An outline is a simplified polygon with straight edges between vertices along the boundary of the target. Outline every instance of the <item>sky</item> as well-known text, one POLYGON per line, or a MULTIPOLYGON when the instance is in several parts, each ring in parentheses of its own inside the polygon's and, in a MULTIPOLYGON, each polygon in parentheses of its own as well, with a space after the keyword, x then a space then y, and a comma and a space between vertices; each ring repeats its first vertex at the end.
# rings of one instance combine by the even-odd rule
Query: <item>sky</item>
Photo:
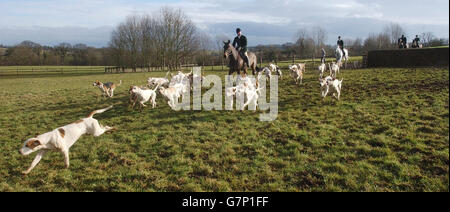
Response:
POLYGON ((214 38, 219 35, 231 38, 235 36, 235 28, 240 27, 249 40, 249 46, 294 42, 296 32, 301 29, 308 29, 318 25, 327 31, 327 43, 334 44, 339 34, 345 39, 365 38, 371 33, 380 33, 385 25, 392 23, 398 23, 404 28, 408 37, 412 37, 423 32, 433 32, 436 37, 449 38, 449 0, 443 0, 332 0, 216 0, 172 0, 166 1, 154 0, 6 0, 0 0, 0 44, 7 45, 15 45, 27 39, 45 45, 55 45, 65 41, 72 44, 81 43, 96 47, 106 47, 110 39, 111 31, 128 16, 134 14, 153 14, 158 12, 161 7, 166 6, 181 9, 197 26, 200 30, 214 38))

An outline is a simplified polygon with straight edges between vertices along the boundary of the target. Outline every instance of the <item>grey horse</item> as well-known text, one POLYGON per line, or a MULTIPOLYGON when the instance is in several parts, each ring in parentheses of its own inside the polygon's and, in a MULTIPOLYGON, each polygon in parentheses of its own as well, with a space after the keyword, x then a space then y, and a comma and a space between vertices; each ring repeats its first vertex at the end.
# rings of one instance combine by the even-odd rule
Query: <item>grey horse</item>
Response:
MULTIPOLYGON (((240 75, 242 70, 246 76, 247 72, 247 67, 244 63, 244 61, 237 50, 231 44, 230 40, 227 41, 229 42, 223 42, 224 44, 224 57, 228 59, 229 59, 229 66, 230 68, 229 75, 231 75, 235 72, 239 73, 240 75)), ((257 58, 255 54, 251 52, 248 52, 249 67, 252 69, 252 74, 255 75, 257 74, 255 73, 260 71, 260 69, 257 65, 257 58)))

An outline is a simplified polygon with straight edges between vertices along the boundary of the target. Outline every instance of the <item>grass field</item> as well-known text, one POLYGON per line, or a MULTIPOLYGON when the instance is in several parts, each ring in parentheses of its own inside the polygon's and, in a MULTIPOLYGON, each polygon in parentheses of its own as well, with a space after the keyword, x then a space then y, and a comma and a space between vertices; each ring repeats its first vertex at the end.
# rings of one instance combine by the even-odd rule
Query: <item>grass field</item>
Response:
MULTIPOLYGON (((421 68, 417 69, 371 69, 342 71, 338 78, 344 78, 342 95, 340 103, 330 97, 323 101, 320 96, 317 71, 310 70, 306 73, 303 86, 294 85, 292 79, 286 77, 280 81, 279 96, 279 117, 273 122, 259 122, 259 114, 248 111, 172 111, 159 95, 157 109, 145 109, 141 112, 129 110, 126 105, 128 100, 127 91, 130 85, 143 85, 148 76, 164 76, 164 72, 150 73, 102 74, 84 76, 70 75, 46 77, 40 76, 23 78, 11 76, 0 78, 0 191, 352 191, 449 191, 449 68, 421 68), (36 168, 27 177, 21 174, 31 163, 34 156, 23 157, 17 152, 25 139, 44 133, 82 118, 95 109, 106 107, 112 104, 117 104, 113 110, 96 116, 102 124, 117 127, 119 131, 96 138, 89 136, 81 137, 70 150, 71 164, 69 169, 64 168, 63 156, 57 152, 47 154, 36 168), (115 81, 123 80, 124 84, 116 90, 116 96, 110 100, 103 100, 98 89, 91 86, 94 80, 115 81)), ((227 72, 213 72, 223 76, 227 72)))

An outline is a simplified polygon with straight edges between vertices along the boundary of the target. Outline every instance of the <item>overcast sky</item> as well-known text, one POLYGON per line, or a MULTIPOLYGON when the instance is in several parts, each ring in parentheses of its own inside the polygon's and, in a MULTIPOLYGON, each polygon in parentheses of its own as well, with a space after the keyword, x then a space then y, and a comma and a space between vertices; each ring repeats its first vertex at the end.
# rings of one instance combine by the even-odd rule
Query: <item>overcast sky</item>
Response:
POLYGON ((236 27, 242 28, 244 33, 248 38, 250 47, 260 44, 280 44, 294 41, 295 33, 300 29, 318 25, 325 29, 328 34, 328 43, 334 44, 339 34, 346 38, 365 38, 372 32, 377 33, 381 31, 384 26, 392 22, 401 24, 404 28, 408 37, 412 37, 416 34, 431 31, 438 37, 449 38, 449 0, 443 0, 296 0, 229 0, 225 1, 201 0, 172 0, 166 1, 152 0, 5 0, 0 0, 0 44, 13 45, 25 40, 30 40, 45 45, 54 45, 62 42, 77 43, 84 43, 91 46, 100 47, 107 46, 112 29, 129 15, 134 14, 151 14, 157 12, 163 5, 182 9, 196 24, 200 29, 213 37, 217 35, 225 35, 232 38, 236 27))

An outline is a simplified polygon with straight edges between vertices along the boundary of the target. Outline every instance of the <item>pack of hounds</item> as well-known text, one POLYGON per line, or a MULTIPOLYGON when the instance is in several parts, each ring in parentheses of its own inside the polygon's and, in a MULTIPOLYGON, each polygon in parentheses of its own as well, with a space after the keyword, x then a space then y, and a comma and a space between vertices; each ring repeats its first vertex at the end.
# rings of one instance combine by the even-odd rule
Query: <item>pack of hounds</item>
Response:
MULTIPOLYGON (((113 108, 113 106, 91 112, 87 117, 48 132, 26 140, 18 153, 25 156, 38 152, 30 167, 22 173, 26 175, 39 163, 42 158, 48 151, 52 150, 61 152, 64 157, 65 167, 69 168, 69 150, 82 135, 87 134, 97 137, 103 134, 116 130, 116 128, 102 125, 97 120, 93 118, 94 115, 105 112, 113 108)), ((164 78, 148 78, 146 86, 131 86, 129 90, 130 100, 130 107, 134 108, 136 104, 139 104, 139 108, 147 107, 146 103, 150 102, 152 109, 156 107, 157 90, 166 99, 169 106, 173 109, 178 101, 182 94, 191 91, 194 80, 204 80, 204 77, 195 74, 191 72, 187 74, 179 71, 177 75, 172 76, 171 80, 168 79, 169 71, 164 78)), ((237 76, 235 84, 236 86, 225 89, 225 95, 229 97, 246 99, 240 108, 242 110, 249 105, 249 110, 256 110, 257 104, 261 89, 258 82, 264 74, 269 81, 273 72, 282 80, 282 71, 276 64, 269 64, 269 66, 263 68, 255 79, 245 76, 237 76)), ((324 63, 319 66, 319 81, 321 89, 321 94, 324 100, 328 93, 332 92, 334 97, 339 100, 341 93, 342 80, 337 80, 336 77, 342 64, 331 63, 327 65, 331 75, 324 78, 324 72, 328 69, 324 63)), ((98 87, 105 98, 112 98, 114 95, 114 90, 122 84, 122 80, 117 84, 110 82, 104 83, 97 81, 92 85, 98 87)), ((295 84, 303 84, 303 74, 306 70, 306 63, 300 63, 289 66, 290 74, 294 80, 295 84)), ((233 107, 233 101, 231 101, 230 109, 233 107)))

